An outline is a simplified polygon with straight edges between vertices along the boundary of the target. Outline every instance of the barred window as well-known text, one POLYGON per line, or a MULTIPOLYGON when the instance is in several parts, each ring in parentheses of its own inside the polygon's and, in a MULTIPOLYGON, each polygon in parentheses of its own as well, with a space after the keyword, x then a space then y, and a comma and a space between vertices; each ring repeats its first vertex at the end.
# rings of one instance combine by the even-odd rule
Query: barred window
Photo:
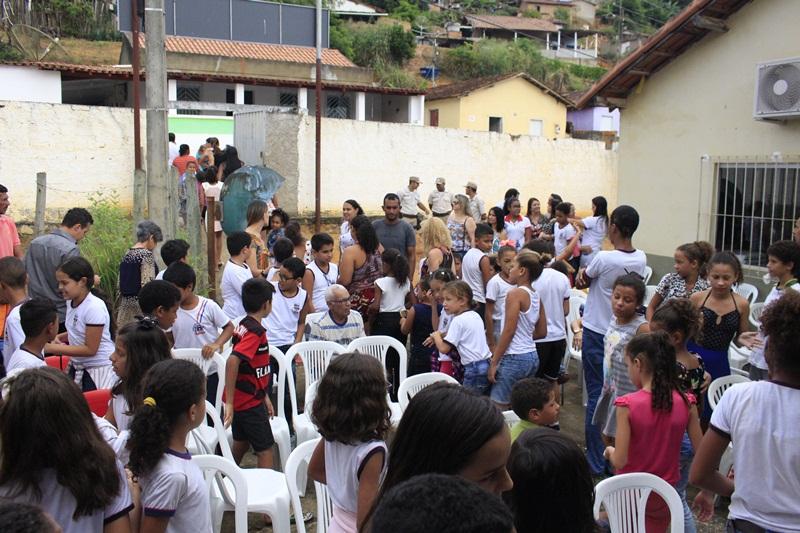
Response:
POLYGON ((298 97, 297 93, 285 93, 281 92, 279 97, 279 101, 281 106, 292 107, 298 107, 298 97))
MULTIPOLYGON (((177 85, 177 101, 183 101, 200 102, 200 87, 196 86, 189 86, 177 85)), ((178 109, 176 114, 189 115, 199 115, 202 113, 198 110, 178 109)))
POLYGON ((714 242, 717 250, 729 250, 736 254, 745 266, 765 266, 767 261, 766 251, 770 244, 778 240, 791 239, 794 222, 800 214, 800 164, 776 162, 727 162, 716 165, 716 205, 713 212, 714 242))
POLYGON ((345 119, 350 118, 350 101, 348 97, 344 95, 340 96, 328 96, 326 100, 327 102, 327 108, 325 114, 326 117, 331 118, 338 118, 345 119))

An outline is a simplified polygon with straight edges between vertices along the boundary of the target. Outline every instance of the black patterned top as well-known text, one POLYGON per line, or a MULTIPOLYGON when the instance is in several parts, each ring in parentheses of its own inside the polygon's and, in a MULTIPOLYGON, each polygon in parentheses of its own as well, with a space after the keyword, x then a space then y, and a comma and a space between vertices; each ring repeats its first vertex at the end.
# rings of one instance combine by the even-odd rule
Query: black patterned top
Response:
POLYGON ((663 277, 657 286, 656 293, 660 295, 664 301, 674 298, 688 298, 693 294, 710 288, 708 281, 704 278, 698 278, 691 290, 687 291, 685 279, 673 271, 663 277))

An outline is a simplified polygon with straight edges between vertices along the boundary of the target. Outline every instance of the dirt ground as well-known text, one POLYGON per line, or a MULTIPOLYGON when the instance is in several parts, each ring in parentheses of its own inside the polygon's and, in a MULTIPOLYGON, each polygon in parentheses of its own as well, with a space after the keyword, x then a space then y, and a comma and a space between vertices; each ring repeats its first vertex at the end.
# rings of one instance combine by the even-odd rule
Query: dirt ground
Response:
MULTIPOLYGON (((561 430, 581 445, 584 446, 584 410, 581 400, 581 391, 578 380, 575 378, 578 367, 573 360, 570 373, 573 378, 566 385, 560 415, 561 430)), ((720 533, 725 531, 725 523, 728 501, 722 498, 712 520, 707 523, 697 523, 697 533, 720 533)), ((316 501, 314 494, 313 486, 310 482, 306 497, 301 500, 304 510, 312 512, 315 516, 313 520, 306 524, 306 530, 310 533, 316 533, 316 501)), ((255 514, 249 514, 249 533, 265 533, 272 532, 272 528, 266 526, 263 517, 255 514)), ((222 533, 234 533, 233 518, 231 513, 226 513, 223 523, 222 533)), ((250 467, 255 465, 254 456, 247 454, 242 466, 250 467)), ((303 384, 302 367, 298 367, 298 383, 301 388, 303 384)), ((695 496, 696 491, 690 487, 689 501, 695 496)), ((292 524, 292 531, 296 532, 296 528, 292 524)), ((303 391, 297 393, 302 395, 303 391)))

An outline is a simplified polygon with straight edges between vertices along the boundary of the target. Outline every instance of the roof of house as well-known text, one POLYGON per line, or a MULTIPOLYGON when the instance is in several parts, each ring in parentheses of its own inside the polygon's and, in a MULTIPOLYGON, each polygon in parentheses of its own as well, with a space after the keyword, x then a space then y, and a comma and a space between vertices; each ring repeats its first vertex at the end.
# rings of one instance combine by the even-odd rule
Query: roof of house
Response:
POLYGON ((599 98, 623 99, 643 80, 665 66, 712 31, 727 31, 724 21, 751 0, 696 0, 681 12, 671 19, 637 49, 622 60, 587 91, 576 104, 579 109, 592 104, 599 98))
MULTIPOLYGON (((165 40, 165 47, 167 52, 261 60, 311 64, 316 64, 316 49, 312 47, 261 43, 166 35, 165 40)), ((341 67, 357 67, 338 50, 327 48, 322 50, 322 64, 341 67)), ((141 49, 145 48, 145 34, 140 32, 139 37, 141 49)))
POLYGON ((552 22, 547 20, 528 17, 505 16, 491 15, 466 15, 466 18, 473 28, 480 29, 499 29, 511 31, 526 31, 555 32, 559 31, 559 27, 552 22))
MULTIPOLYGON (((0 65, 9 65, 35 67, 41 70, 60 71, 66 77, 72 79, 115 79, 129 81, 133 76, 131 66, 113 66, 105 65, 97 66, 50 62, 18 61, 2 61, 0 65)), ((168 79, 210 82, 241 83, 248 85, 256 85, 280 87, 314 88, 314 80, 309 80, 264 78, 249 76, 203 73, 195 73, 183 71, 167 71, 168 79)), ((425 90, 383 87, 376 84, 370 85, 349 84, 323 81, 322 86, 324 90, 333 90, 402 95, 419 95, 424 94, 425 90)), ((146 73, 143 67, 141 74, 141 79, 145 79, 146 73)))
POLYGON ((554 5, 568 7, 572 7, 573 3, 572 0, 525 0, 525 3, 545 5, 554 5))
POLYGON ((477 90, 488 88, 506 80, 519 77, 524 79, 545 93, 551 96, 567 106, 574 106, 573 102, 553 90, 529 75, 525 73, 512 73, 503 75, 474 79, 433 88, 428 90, 426 94, 426 100, 430 101, 448 98, 461 97, 465 96, 477 90))

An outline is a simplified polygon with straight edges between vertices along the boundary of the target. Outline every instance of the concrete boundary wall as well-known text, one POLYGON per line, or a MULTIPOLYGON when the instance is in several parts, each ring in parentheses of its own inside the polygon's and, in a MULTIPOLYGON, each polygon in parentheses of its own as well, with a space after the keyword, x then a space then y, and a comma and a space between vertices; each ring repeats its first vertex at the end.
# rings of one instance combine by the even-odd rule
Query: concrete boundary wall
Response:
MULTIPOLYGON (((558 140, 451 129, 423 127, 399 124, 331 119, 322 119, 322 214, 331 215, 340 212, 342 202, 349 198, 356 198, 368 213, 378 213, 385 192, 394 192, 405 186, 409 175, 421 176, 423 184, 419 188, 424 202, 434 187, 434 178, 446 177, 448 190, 463 193, 466 180, 477 181, 479 194, 486 202, 487 208, 500 202, 507 188, 515 187, 522 192, 523 202, 532 195, 543 201, 553 192, 576 204, 579 213, 590 211, 592 196, 605 195, 611 207, 617 204, 617 150, 606 150, 603 142, 567 139, 558 140)), ((287 182, 279 193, 281 205, 294 213, 308 214, 313 212, 315 200, 315 166, 314 117, 281 114, 267 116, 267 135, 263 161, 286 177, 287 182)))

